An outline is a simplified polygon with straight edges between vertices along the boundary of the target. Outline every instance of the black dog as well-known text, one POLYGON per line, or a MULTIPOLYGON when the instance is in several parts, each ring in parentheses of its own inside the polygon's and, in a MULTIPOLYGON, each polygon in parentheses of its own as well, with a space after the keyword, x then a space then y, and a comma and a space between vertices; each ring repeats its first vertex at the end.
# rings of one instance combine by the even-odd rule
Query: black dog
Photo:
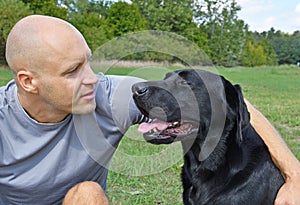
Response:
POLYGON ((183 195, 183 204, 220 204, 224 205, 249 204, 253 205, 262 204, 273 204, 277 193, 284 181, 280 172, 273 163, 267 148, 259 136, 250 124, 250 117, 243 99, 241 89, 239 85, 234 86, 224 78, 218 75, 205 71, 189 69, 168 73, 164 80, 137 83, 132 87, 135 103, 143 114, 153 119, 152 123, 144 123, 140 125, 139 130, 144 133, 145 140, 155 144, 166 144, 180 140, 184 151, 184 164, 182 169, 183 195))

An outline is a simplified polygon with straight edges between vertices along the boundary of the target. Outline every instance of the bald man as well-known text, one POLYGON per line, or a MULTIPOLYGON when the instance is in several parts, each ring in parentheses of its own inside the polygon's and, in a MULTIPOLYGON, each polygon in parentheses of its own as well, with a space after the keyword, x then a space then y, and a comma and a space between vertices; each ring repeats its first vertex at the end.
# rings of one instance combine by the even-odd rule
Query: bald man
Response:
MULTIPOLYGON (((132 77, 105 76, 101 73, 95 75, 91 69, 89 63, 91 52, 84 38, 76 28, 67 22, 60 19, 47 16, 33 15, 21 19, 13 28, 9 34, 6 45, 6 58, 15 78, 5 86, 0 88, 0 191, 0 204, 80 204, 109 204, 104 192, 105 191, 109 163, 117 146, 126 130, 133 124, 140 123, 147 120, 138 110, 132 101, 130 88, 132 84, 140 80, 132 77), (122 93, 116 90, 121 87, 122 93)), ((281 204, 294 202, 300 204, 299 190, 300 166, 298 161, 289 150, 279 135, 263 116, 248 103, 254 126, 263 138, 269 148, 274 161, 281 170, 287 181, 280 191, 276 203, 281 204)))

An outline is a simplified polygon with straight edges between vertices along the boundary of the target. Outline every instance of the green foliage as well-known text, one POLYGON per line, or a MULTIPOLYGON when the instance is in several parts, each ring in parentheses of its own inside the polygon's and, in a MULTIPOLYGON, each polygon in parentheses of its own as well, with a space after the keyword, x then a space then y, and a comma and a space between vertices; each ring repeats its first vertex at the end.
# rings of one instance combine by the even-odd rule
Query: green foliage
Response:
POLYGON ((210 56, 213 62, 218 65, 229 66, 235 66, 240 64, 242 49, 245 39, 246 26, 244 22, 237 17, 237 12, 241 9, 234 0, 227 0, 217 1, 205 0, 196 5, 196 19, 201 25, 204 31, 208 36, 208 45, 211 51, 210 56))
POLYGON ((193 0, 132 0, 133 4, 136 4, 140 10, 141 14, 146 18, 148 24, 148 28, 152 30, 160 30, 178 33, 179 34, 189 27, 192 22, 193 14, 192 10, 192 6, 193 0))
POLYGON ((299 51, 300 43, 300 31, 296 31, 292 34, 284 33, 280 31, 276 31, 274 30, 276 29, 272 28, 268 31, 262 32, 261 33, 255 32, 251 34, 259 41, 263 39, 269 43, 269 50, 273 50, 270 54, 271 59, 275 54, 278 64, 295 64, 300 61, 300 49, 299 51))
POLYGON ((92 12, 93 13, 97 13, 102 16, 106 16, 109 10, 110 5, 113 4, 109 1, 105 0, 59 0, 59 5, 67 8, 69 13, 77 12, 78 13, 86 12, 88 13, 92 12))
POLYGON ((258 42, 262 45, 264 52, 266 56, 266 63, 263 65, 276 65, 278 64, 278 60, 277 55, 271 43, 268 39, 262 39, 262 40, 258 42))
POLYGON ((243 49, 242 60, 242 65, 247 66, 253 66, 272 65, 276 65, 277 63, 277 58, 275 53, 270 43, 270 42, 265 39, 258 40, 254 40, 252 37, 252 39, 247 41, 243 49))
POLYGON ((0 0, 0 37, 1 41, 2 39, 6 40, 7 36, 8 36, 9 32, 17 21, 22 18, 32 13, 30 10, 29 6, 22 2, 18 0, 0 0))
POLYGON ((248 41, 245 46, 244 51, 243 49, 242 63, 243 65, 248 66, 258 66, 263 65, 266 61, 266 57, 263 52, 262 46, 258 45, 251 41, 248 41))
POLYGON ((67 20, 67 9, 58 6, 56 0, 21 0, 25 3, 30 6, 30 10, 32 10, 34 14, 40 14, 53 16, 67 20))
POLYGON ((32 13, 30 10, 29 6, 22 2, 18 0, 0 0, 0 65, 5 63, 5 42, 9 33, 9 32, 17 21, 22 18, 32 13))
POLYGON ((300 35, 299 31, 291 35, 282 33, 279 33, 271 39, 270 40, 278 57, 279 61, 279 64, 296 64, 299 60, 300 62, 300 35))
POLYGON ((72 13, 70 22, 79 30, 81 31, 85 38, 92 51, 96 50, 97 48, 110 39, 112 35, 111 36, 110 31, 106 21, 100 17, 97 13, 93 13, 93 12, 89 13, 86 11, 81 12, 83 13, 72 13))
MULTIPOLYGON (((182 36, 186 38, 202 49, 210 58, 214 64, 227 67, 241 65, 248 66, 265 65, 288 64, 296 64, 300 59, 300 32, 298 31, 293 34, 287 34, 272 28, 268 31, 260 33, 248 31, 248 26, 243 20, 239 19, 237 14, 242 8, 238 5, 236 0, 140 0, 132 0, 130 4, 123 1, 91 0, 0 0, 0 64, 3 64, 4 60, 5 40, 10 29, 19 19, 29 14, 41 14, 55 16, 66 20, 70 22, 82 32, 92 50, 94 51, 108 41, 127 33, 145 30, 158 30, 171 32, 182 36)), ((177 59, 161 53, 149 52, 132 55, 126 59, 152 60, 163 61, 173 61, 177 59)))
MULTIPOLYGON (((207 34, 193 21, 193 0, 132 0, 133 4, 137 5, 139 9, 141 14, 147 21, 147 27, 151 30, 158 30, 172 32, 183 36, 197 45, 205 52, 207 53, 211 52, 208 46, 207 34)), ((147 60, 155 59, 160 60, 173 60, 175 59, 162 54, 147 53, 147 55, 144 55, 147 60)), ((173 49, 176 49, 175 45, 173 49)))
POLYGON ((145 31, 130 33, 114 39, 105 44, 95 51, 93 55, 94 59, 101 60, 128 59, 144 59, 153 61, 158 60, 163 61, 167 59, 169 62, 175 61, 175 62, 179 61, 184 64, 193 65, 210 65, 212 64, 207 55, 195 44, 183 37, 170 32, 155 31, 151 30, 152 31, 145 31))
POLYGON ((110 9, 107 16, 108 20, 108 23, 112 30, 114 36, 120 36, 125 33, 143 30, 147 29, 146 28, 146 19, 142 17, 138 9, 137 5, 133 4, 129 4, 125 2, 118 2, 114 4, 113 4, 110 9))
POLYGON ((68 0, 62 2, 68 8, 69 12, 69 20, 77 29, 81 31, 85 38, 92 51, 96 50, 100 46, 113 37, 112 32, 105 18, 107 14, 108 10, 108 4, 103 1, 97 1, 81 0, 73 1, 68 0))
POLYGON ((207 34, 202 31, 199 27, 193 20, 193 0, 132 0, 133 4, 137 5, 142 15, 147 21, 147 27, 151 30, 159 30, 171 32, 181 35, 187 38, 196 44, 204 50, 208 51, 207 42, 207 34))

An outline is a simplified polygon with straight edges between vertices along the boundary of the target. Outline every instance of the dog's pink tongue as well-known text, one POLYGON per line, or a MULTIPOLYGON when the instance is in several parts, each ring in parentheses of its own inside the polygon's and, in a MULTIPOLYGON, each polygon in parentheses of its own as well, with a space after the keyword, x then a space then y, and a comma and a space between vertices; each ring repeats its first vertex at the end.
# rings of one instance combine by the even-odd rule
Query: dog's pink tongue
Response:
POLYGON ((139 132, 144 133, 148 132, 153 129, 156 128, 159 130, 165 130, 169 125, 169 123, 157 120, 155 120, 150 123, 141 123, 138 129, 139 132))

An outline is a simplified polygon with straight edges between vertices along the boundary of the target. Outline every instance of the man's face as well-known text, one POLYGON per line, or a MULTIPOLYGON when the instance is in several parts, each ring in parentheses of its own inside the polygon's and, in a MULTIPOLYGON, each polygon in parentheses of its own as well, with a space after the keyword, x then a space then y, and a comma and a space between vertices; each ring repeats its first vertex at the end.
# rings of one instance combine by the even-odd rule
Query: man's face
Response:
POLYGON ((38 76, 39 88, 39 94, 46 107, 61 114, 67 114, 71 113, 76 114, 85 114, 93 111, 96 107, 95 98, 95 85, 97 82, 97 78, 91 69, 89 63, 91 56, 91 52, 84 39, 80 36, 75 35, 71 35, 66 37, 68 41, 57 40, 49 46, 49 52, 43 61, 43 71, 38 76))

